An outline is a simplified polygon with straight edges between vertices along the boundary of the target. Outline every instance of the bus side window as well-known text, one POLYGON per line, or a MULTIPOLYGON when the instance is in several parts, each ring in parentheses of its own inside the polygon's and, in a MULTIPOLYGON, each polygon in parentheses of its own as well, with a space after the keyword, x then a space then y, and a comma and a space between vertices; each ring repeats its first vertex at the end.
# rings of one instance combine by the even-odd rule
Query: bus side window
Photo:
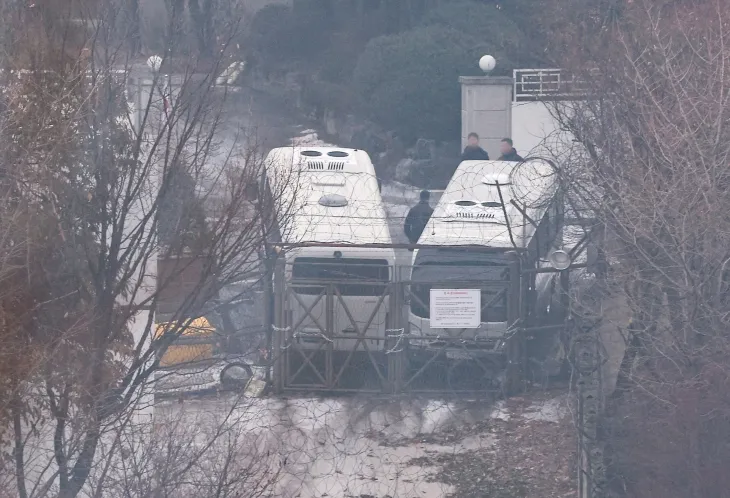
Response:
POLYGON ((538 237, 539 250, 542 255, 546 254, 559 242, 558 237, 560 233, 561 215, 558 203, 554 202, 547 211, 543 219, 537 235, 538 237))
POLYGON ((564 222, 564 215, 562 207, 562 198, 558 197, 552 204, 549 210, 551 214, 550 227, 550 240, 553 245, 559 245, 562 243, 562 239, 558 240, 562 232, 562 226, 564 222))
POLYGON ((536 235, 539 253, 541 256, 546 254, 551 248, 554 237, 553 230, 551 229, 552 221, 549 209, 536 231, 536 235))

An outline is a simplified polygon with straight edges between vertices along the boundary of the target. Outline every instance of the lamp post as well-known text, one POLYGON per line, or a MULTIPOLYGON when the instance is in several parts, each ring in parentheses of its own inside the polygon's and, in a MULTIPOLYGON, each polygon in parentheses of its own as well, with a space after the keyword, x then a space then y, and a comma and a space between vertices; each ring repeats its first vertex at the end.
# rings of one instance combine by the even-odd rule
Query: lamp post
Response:
POLYGON ((164 82, 164 86, 161 86, 158 79, 159 73, 163 60, 158 54, 148 57, 147 64, 153 74, 153 78, 154 86, 157 86, 163 100, 163 109, 166 117, 168 117, 169 102, 167 97, 168 87, 167 81, 164 82))

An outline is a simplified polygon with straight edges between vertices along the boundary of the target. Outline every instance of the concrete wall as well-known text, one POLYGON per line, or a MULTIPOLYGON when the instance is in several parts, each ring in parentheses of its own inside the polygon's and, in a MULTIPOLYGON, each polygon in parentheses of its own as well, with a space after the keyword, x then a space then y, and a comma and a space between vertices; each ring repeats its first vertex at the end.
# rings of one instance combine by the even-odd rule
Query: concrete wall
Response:
POLYGON ((462 104, 461 108, 462 120, 461 136, 462 140, 462 148, 466 143, 468 133, 475 132, 481 137, 481 145, 489 153, 490 157, 495 158, 499 157, 499 143, 502 138, 510 136, 512 125, 511 106, 512 98, 513 78, 507 77, 474 76, 476 77, 460 77, 459 81, 462 88, 462 104))

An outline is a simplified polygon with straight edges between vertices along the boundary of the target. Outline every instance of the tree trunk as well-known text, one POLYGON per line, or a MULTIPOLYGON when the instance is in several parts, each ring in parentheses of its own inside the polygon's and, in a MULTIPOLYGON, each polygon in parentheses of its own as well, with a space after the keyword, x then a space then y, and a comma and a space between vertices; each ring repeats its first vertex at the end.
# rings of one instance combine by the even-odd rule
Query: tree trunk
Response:
POLYGON ((25 466, 24 457, 24 445, 22 415, 22 402, 16 386, 13 398, 12 410, 13 424, 15 443, 13 454, 15 460, 16 476, 16 480, 18 488, 18 496, 21 498, 27 498, 25 466))
POLYGON ((214 51, 213 22, 213 14, 215 10, 215 0, 202 0, 202 8, 199 0, 189 0, 188 6, 194 30, 198 43, 198 49, 200 54, 205 57, 209 57, 213 55, 214 51))
POLYGON ((133 58, 140 54, 142 45, 141 38, 140 17, 139 0, 128 0, 129 31, 128 38, 130 56, 133 58))

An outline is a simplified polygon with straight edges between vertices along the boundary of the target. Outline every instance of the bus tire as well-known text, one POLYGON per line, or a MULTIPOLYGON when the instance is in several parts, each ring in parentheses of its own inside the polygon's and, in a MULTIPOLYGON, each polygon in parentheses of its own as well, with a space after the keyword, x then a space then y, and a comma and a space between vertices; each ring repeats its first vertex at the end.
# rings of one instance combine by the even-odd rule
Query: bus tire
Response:
POLYGON ((227 387, 239 386, 243 387, 248 383, 253 376, 253 372, 251 368, 248 364, 241 362, 236 362, 226 365, 221 371, 219 377, 219 381, 222 386, 227 387))

